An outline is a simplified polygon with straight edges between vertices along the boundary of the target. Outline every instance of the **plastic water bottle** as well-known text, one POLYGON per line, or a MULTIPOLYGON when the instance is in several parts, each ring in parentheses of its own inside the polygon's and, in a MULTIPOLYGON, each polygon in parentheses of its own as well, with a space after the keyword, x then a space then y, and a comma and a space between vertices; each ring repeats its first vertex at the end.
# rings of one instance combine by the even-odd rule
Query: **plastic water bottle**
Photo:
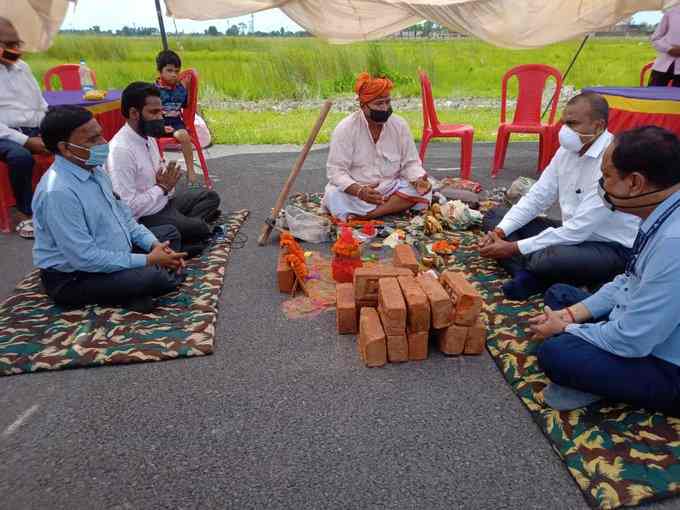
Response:
POLYGON ((79 66, 79 75, 81 86, 83 93, 87 92, 94 89, 94 84, 92 78, 92 74, 90 70, 87 66, 84 59, 81 59, 79 66))

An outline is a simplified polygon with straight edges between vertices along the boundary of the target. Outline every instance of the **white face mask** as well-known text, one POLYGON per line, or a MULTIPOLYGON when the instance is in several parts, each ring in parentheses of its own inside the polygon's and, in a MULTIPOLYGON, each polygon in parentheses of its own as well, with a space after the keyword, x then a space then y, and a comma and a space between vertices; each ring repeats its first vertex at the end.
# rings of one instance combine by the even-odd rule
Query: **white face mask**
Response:
POLYGON ((598 134, 580 134, 566 125, 563 125, 559 132, 559 141, 561 146, 566 150, 573 152, 580 152, 585 144, 581 139, 581 136, 586 137, 596 137, 598 134))

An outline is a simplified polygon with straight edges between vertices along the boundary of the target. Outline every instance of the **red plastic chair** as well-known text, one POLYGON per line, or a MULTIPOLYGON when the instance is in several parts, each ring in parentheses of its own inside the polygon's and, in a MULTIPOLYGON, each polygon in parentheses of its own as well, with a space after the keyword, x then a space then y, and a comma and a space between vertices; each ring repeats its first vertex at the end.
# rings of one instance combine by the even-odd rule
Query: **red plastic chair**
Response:
MULTIPOLYGON (((81 90, 81 85, 79 73, 79 64, 64 64, 52 68, 47 71, 43 77, 44 85, 46 91, 52 91, 52 79, 55 75, 59 80, 64 91, 81 90)), ((93 83, 96 87, 96 74, 94 70, 90 69, 93 83)))
MULTIPOLYGON (((654 60, 646 64, 641 68, 640 75, 640 87, 644 87, 647 86, 648 80, 646 76, 650 71, 654 64, 654 60)), ((673 80, 669 80, 666 86, 672 86, 673 80)))
POLYGON ((502 77, 502 95, 501 114, 492 166, 492 177, 496 177, 504 165, 510 133, 529 133, 538 134, 540 138, 539 143, 538 172, 542 171, 549 162, 548 156, 550 139, 549 130, 554 122, 562 86, 562 75, 558 70, 550 66, 541 64, 527 64, 512 68, 502 77), (507 99, 507 86, 509 79, 516 76, 518 80, 518 94, 514 117, 512 122, 506 122, 507 99), (555 92, 551 101, 550 113, 547 125, 541 122, 542 110, 542 99, 547 80, 551 77, 555 78, 555 92))
MULTIPOLYGON (((195 126, 195 118, 197 110, 198 86, 198 75, 195 69, 188 69, 180 73, 179 80, 183 80, 187 77, 190 77, 190 81, 188 93, 187 107, 183 109, 182 114, 183 120, 187 130, 191 138, 192 143, 197 153, 204 177, 204 181, 208 189, 212 189, 212 182, 210 178, 206 161, 200 144, 195 126)), ((158 145, 162 157, 165 148, 169 145, 176 144, 176 140, 171 136, 158 138, 158 145)))
MULTIPOLYGON (((5 163, 0 162, 0 232, 8 233, 11 232, 11 221, 10 208, 14 206, 16 202, 9 179, 9 169, 5 163)), ((52 164, 54 160, 53 156, 49 155, 34 155, 36 163, 33 170, 32 181, 32 188, 35 189, 42 176, 52 164)))
POLYGON ((465 179, 470 179, 474 130, 471 125, 463 124, 441 124, 438 118, 433 98, 431 83, 426 72, 419 71, 421 87, 423 118, 423 129, 422 140, 420 146, 420 159, 424 164, 427 147, 431 138, 461 138, 461 177, 465 179))

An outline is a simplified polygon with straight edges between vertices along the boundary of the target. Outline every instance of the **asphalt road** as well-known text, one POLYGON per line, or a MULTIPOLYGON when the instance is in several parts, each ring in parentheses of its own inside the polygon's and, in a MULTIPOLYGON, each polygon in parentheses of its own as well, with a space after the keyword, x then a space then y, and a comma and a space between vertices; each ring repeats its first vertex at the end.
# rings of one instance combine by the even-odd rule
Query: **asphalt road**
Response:
MULTIPOLYGON (((297 154, 250 154, 213 160, 210 166, 227 209, 248 208, 253 212, 243 231, 250 239, 244 248, 233 252, 220 303, 215 354, 207 357, 146 364, 51 372, 0 378, 0 509, 308 508, 399 508, 578 509, 587 507, 573 480, 489 357, 446 358, 434 352, 427 361, 366 370, 360 363, 353 338, 336 335, 334 312, 310 320, 288 321, 278 309, 284 298, 275 291, 276 246, 258 247, 255 238, 297 154)), ((13 236, 1 235, 0 297, 8 295, 18 280, 31 269, 30 243, 13 236)), ((511 144, 506 170, 497 181, 507 183, 518 175, 534 175, 536 152, 535 144, 511 144)), ((312 153, 295 188, 306 192, 323 189, 326 150, 312 153)), ((426 166, 439 169, 457 166, 458 149, 449 144, 431 144, 426 166)), ((477 144, 474 156, 474 178, 488 183, 492 144, 477 144)), ((678 508, 678 500, 652 505, 656 508, 678 508)), ((434 176, 450 175, 450 170, 432 170, 434 176)))

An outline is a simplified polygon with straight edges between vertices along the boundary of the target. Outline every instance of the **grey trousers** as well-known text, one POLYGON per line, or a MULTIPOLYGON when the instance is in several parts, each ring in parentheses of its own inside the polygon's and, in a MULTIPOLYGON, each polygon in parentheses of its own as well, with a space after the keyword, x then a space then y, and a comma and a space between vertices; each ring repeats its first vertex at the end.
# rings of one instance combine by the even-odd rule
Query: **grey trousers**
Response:
POLYGON ((149 228, 164 225, 173 225, 180 233, 182 244, 204 239, 211 235, 211 230, 206 220, 216 213, 220 205, 220 196, 212 190, 198 189, 190 189, 180 193, 170 200, 162 210, 154 214, 140 218, 139 222, 149 228))
MULTIPOLYGON (((588 285, 596 286, 610 281, 619 274, 623 273, 631 250, 617 243, 593 242, 585 242, 577 245, 559 245, 551 246, 525 256, 518 255, 509 259, 499 260, 499 264, 513 276, 519 270, 529 271, 549 285, 555 283, 566 283, 577 286, 588 285)), ((506 240, 514 242, 534 236, 548 228, 561 226, 559 222, 543 218, 536 218, 520 229, 508 236, 506 240)), ((509 209, 497 208, 488 212, 484 218, 482 229, 487 232, 496 228, 509 209)))

